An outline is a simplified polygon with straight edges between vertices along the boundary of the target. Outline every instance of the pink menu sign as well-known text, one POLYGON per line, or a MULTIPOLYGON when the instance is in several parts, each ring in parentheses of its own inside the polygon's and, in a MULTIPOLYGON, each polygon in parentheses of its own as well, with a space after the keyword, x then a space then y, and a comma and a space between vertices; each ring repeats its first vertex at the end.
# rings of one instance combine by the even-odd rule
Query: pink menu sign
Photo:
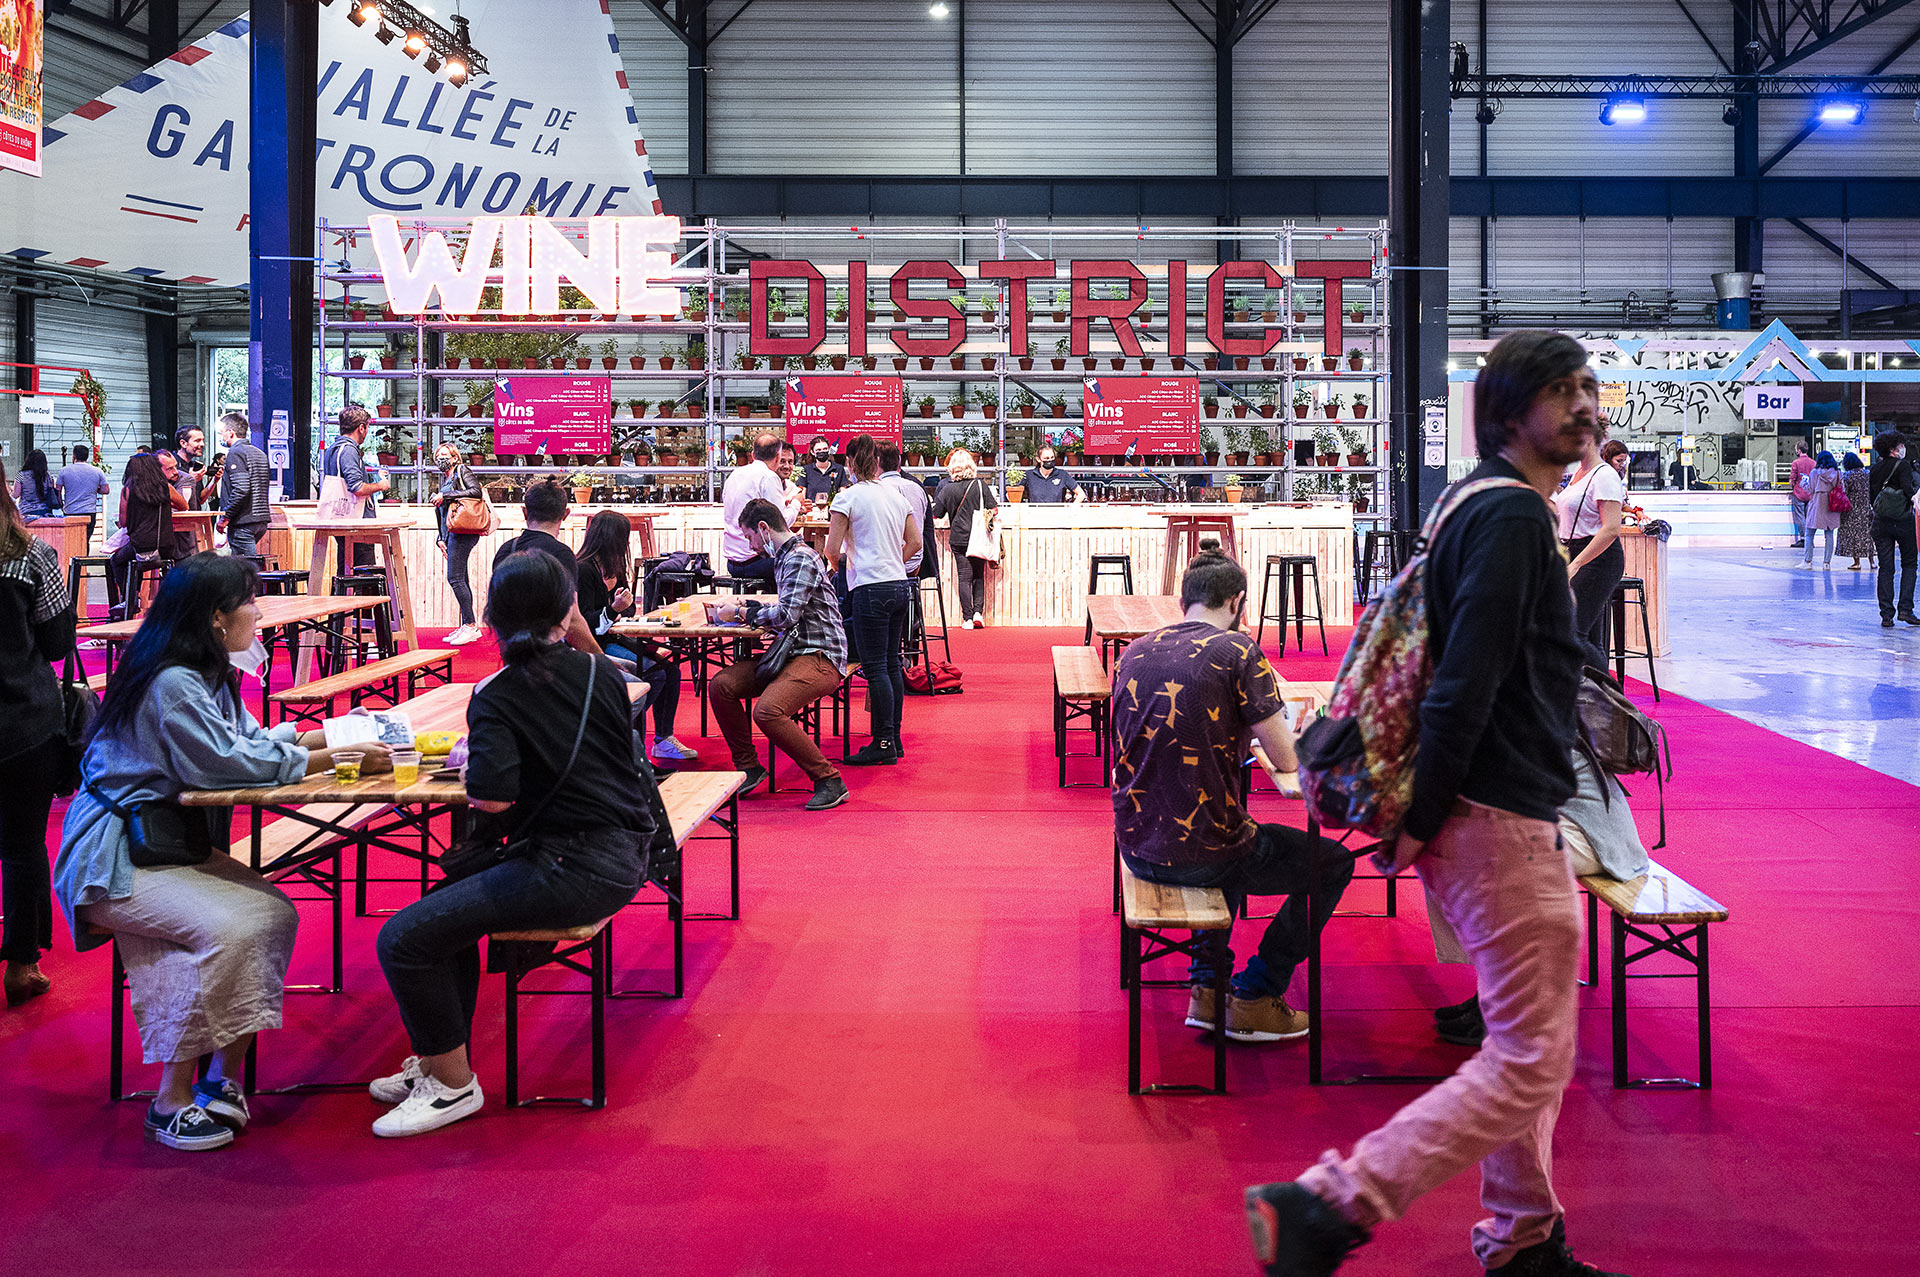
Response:
POLYGON ((495 450, 501 454, 554 453, 605 453, 611 448, 611 383, 607 377, 560 377, 538 375, 500 379, 494 384, 495 450))

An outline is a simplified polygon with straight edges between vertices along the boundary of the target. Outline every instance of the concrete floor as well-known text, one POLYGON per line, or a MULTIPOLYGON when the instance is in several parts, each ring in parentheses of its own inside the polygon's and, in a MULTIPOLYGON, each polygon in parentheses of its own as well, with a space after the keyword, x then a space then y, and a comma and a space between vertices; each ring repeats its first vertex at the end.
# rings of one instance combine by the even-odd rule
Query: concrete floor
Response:
MULTIPOLYGON (((1849 571, 1842 556, 1831 572, 1801 570, 1799 550, 1672 549, 1669 556, 1671 656, 1659 662, 1660 686, 1909 783, 1920 784, 1920 628, 1900 624, 1893 630, 1880 629, 1874 570, 1849 571)), ((1629 662, 1629 676, 1644 675, 1644 662, 1629 662)))

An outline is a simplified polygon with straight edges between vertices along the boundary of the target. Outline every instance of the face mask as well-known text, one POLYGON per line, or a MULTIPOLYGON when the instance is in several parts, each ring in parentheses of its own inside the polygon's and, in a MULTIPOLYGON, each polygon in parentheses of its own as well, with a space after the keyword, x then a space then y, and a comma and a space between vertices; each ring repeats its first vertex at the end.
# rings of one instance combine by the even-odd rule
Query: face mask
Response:
POLYGON ((815 453, 813 457, 814 462, 819 465, 826 465, 830 460, 830 454, 815 453))
POLYGON ((269 653, 257 635, 249 647, 242 651, 229 653, 230 664, 241 673, 257 678, 261 669, 266 665, 269 653))

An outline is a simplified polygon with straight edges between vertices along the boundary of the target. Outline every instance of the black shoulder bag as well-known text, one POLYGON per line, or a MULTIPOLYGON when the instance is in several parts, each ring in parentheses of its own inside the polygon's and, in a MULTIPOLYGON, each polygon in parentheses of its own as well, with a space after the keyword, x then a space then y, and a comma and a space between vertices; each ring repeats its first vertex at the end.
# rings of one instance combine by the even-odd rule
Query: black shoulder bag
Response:
POLYGON ((99 698, 83 677, 76 677, 76 655, 70 650, 65 659, 64 672, 61 686, 64 732, 60 740, 61 756, 60 774, 55 786, 55 793, 60 796, 72 795, 79 787, 82 779, 81 763, 88 735, 100 704, 99 698))
POLYGON ((598 677, 598 665, 590 662, 586 689, 574 742, 565 766, 545 795, 507 834, 492 839, 465 838, 448 849, 439 860, 443 877, 436 887, 459 881, 526 854, 530 840, 530 828, 568 778, 577 759, 589 716, 594 688, 598 677))
POLYGON ((216 844, 225 850, 230 843, 230 822, 222 826, 219 818, 231 819, 231 808, 190 809, 175 801, 154 799, 123 805, 110 798, 89 779, 82 782, 87 792, 126 824, 130 863, 137 868, 160 868, 198 865, 208 861, 216 844))

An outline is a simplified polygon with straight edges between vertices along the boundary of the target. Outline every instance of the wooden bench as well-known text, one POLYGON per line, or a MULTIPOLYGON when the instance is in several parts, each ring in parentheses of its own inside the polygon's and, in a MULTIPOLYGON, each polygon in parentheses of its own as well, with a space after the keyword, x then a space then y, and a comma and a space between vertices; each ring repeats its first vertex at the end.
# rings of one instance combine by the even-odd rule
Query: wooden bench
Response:
MULTIPOLYGON (((1141 1095, 1141 991, 1143 987, 1190 987, 1184 971, 1179 979, 1147 980, 1142 973, 1144 963, 1165 956, 1207 957, 1213 960, 1216 1017, 1226 1016, 1230 971, 1217 949, 1233 924, 1233 913, 1219 889, 1173 886, 1144 881, 1123 866, 1121 873, 1123 901, 1121 921, 1122 979, 1128 995, 1128 1094, 1141 1095)), ((1149 1092, 1226 1092, 1226 1036, 1223 1024, 1216 1024, 1214 1035, 1214 1079, 1211 1088, 1187 1084, 1154 1084, 1144 1089, 1149 1092)))
POLYGON ((1581 876, 1578 883, 1588 894, 1589 979, 1597 982, 1598 952, 1598 905, 1604 902, 1612 913, 1612 953, 1611 976, 1613 1079, 1614 1087, 1678 1087, 1706 1089, 1711 1087, 1710 1008, 1708 926, 1728 920, 1727 908, 1658 863, 1651 863, 1647 874, 1628 882, 1599 875, 1581 876), (1680 1078, 1629 1078, 1627 1059, 1627 980, 1635 978, 1690 978, 1696 982, 1699 1080, 1680 1078), (1691 966, 1691 972, 1630 974, 1629 966, 1664 952, 1691 966), (1639 950, 1629 951, 1629 939, 1643 942, 1639 950))
POLYGON ((1071 757, 1099 758, 1101 762, 1100 788, 1111 784, 1112 752, 1111 678, 1093 648, 1084 646, 1055 646, 1051 648, 1053 671, 1053 719, 1055 750, 1058 763, 1058 787, 1093 787, 1093 782, 1067 783, 1067 759, 1071 757), (1084 754, 1068 754, 1068 727, 1083 720, 1093 736, 1093 750, 1084 754))
POLYGON ((454 648, 426 648, 378 660, 271 694, 267 700, 280 708, 282 721, 317 724, 332 716, 334 701, 343 695, 349 697, 349 708, 358 707, 367 696, 378 696, 390 707, 418 693, 423 679, 436 679, 441 683, 451 683, 454 648))

